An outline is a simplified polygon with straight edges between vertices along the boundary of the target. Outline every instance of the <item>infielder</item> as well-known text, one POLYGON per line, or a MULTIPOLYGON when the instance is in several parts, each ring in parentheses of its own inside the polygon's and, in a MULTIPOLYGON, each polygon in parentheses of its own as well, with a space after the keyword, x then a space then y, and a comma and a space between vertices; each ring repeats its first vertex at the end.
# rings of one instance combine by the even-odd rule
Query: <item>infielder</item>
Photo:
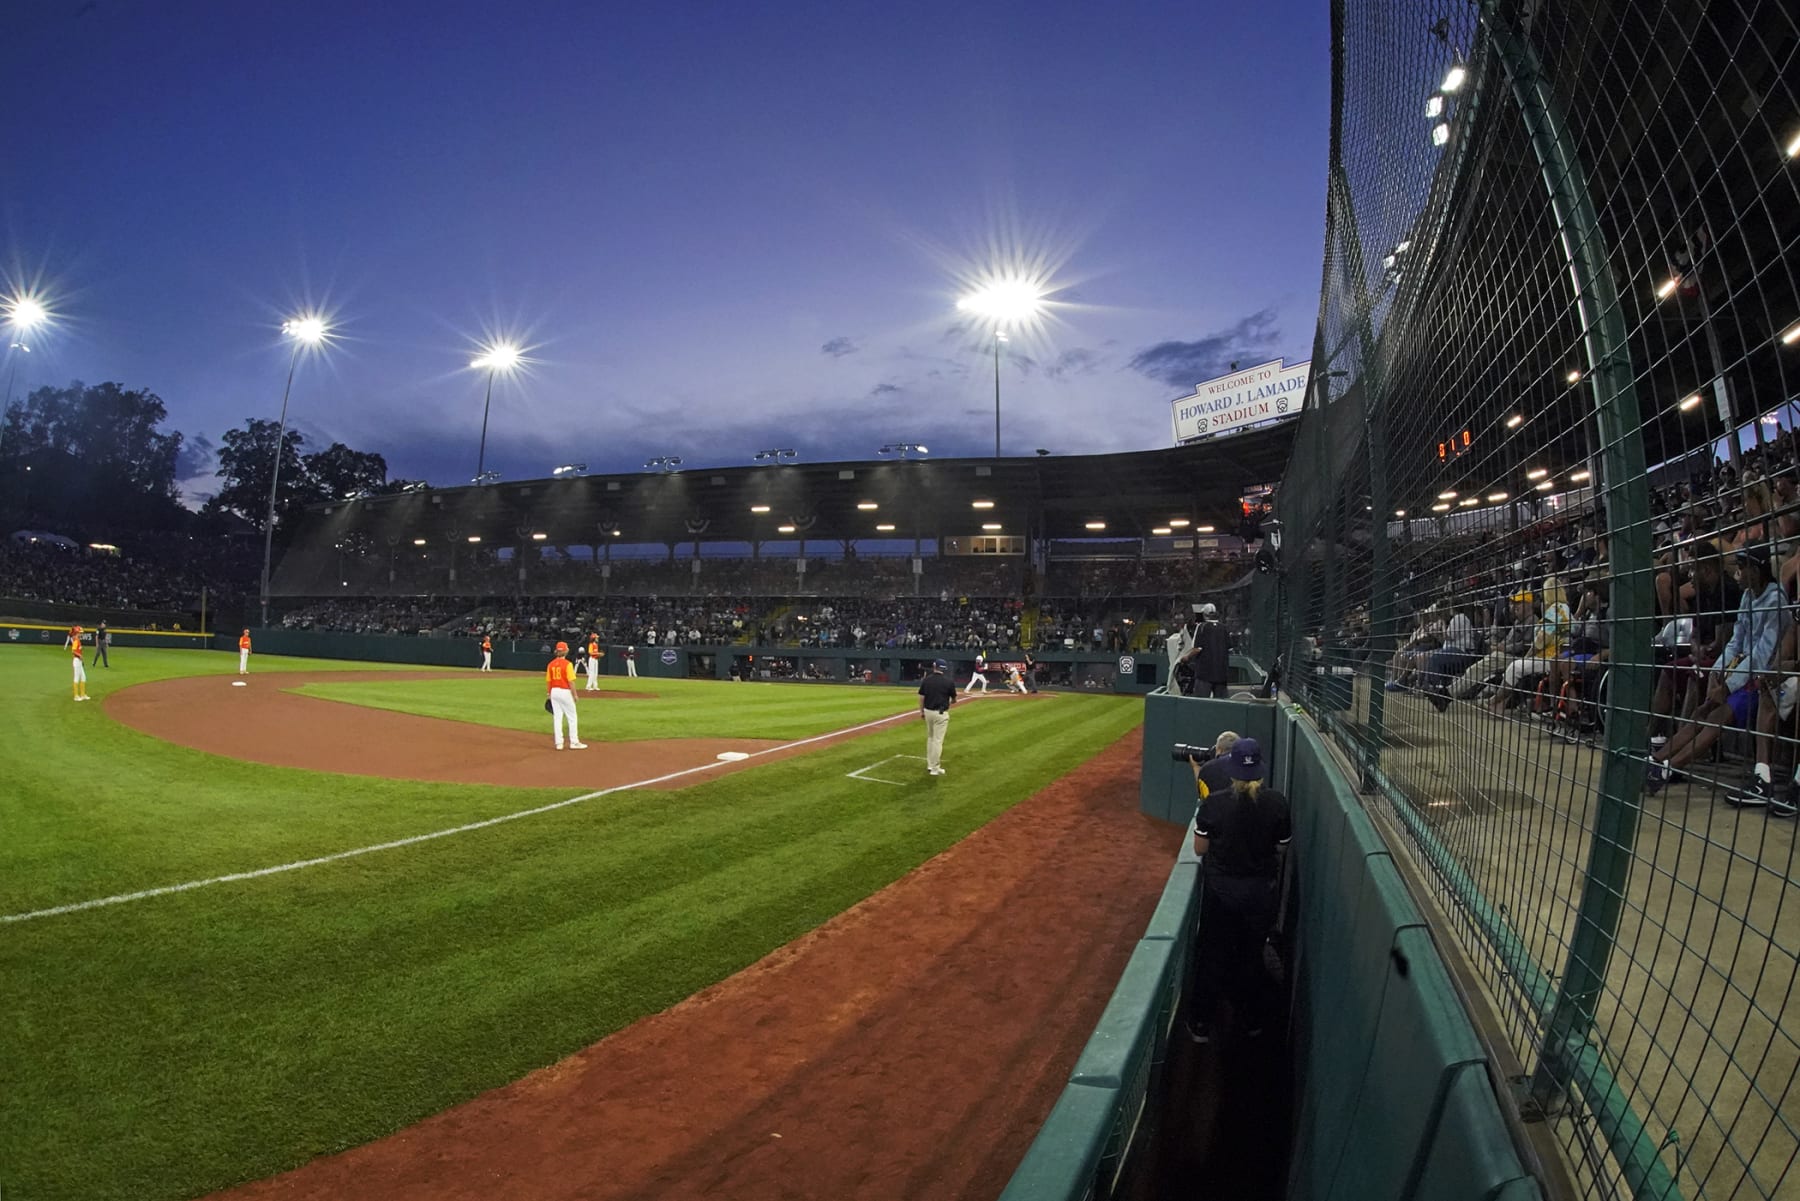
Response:
POLYGON ((554 656, 547 668, 546 674, 548 701, 551 709, 556 750, 564 749, 563 725, 566 720, 568 732, 568 746, 572 749, 587 749, 585 744, 579 741, 576 704, 574 689, 574 665, 568 660, 569 648, 567 642, 555 643, 554 656))
POLYGON ((988 690, 988 682, 986 676, 986 662, 985 653, 983 652, 977 655, 971 680, 964 695, 972 695, 978 684, 981 691, 985 694, 988 690))
POLYGON ((73 674, 72 697, 76 702, 90 700, 86 692, 86 676, 82 653, 83 627, 76 625, 70 629, 65 641, 65 646, 73 649, 73 674))
POLYGON ((587 691, 594 692, 600 691, 598 681, 600 659, 605 656, 598 641, 597 633, 590 633, 587 648, 587 691))
POLYGON ((249 628, 244 628, 238 642, 240 660, 238 671, 240 675, 248 674, 248 661, 251 651, 251 641, 249 628))
POLYGON ((481 646, 482 661, 481 672, 491 672, 492 647, 491 636, 484 635, 481 646))
POLYGON ((627 669, 627 673, 630 678, 637 678, 638 674, 636 663, 636 653, 635 646, 628 646, 625 655, 625 660, 627 669))
POLYGON ((957 689, 952 679, 944 675, 949 665, 937 659, 919 687, 921 715, 927 730, 926 758, 928 775, 941 776, 946 773, 940 762, 943 743, 947 727, 950 707, 956 699, 957 689))

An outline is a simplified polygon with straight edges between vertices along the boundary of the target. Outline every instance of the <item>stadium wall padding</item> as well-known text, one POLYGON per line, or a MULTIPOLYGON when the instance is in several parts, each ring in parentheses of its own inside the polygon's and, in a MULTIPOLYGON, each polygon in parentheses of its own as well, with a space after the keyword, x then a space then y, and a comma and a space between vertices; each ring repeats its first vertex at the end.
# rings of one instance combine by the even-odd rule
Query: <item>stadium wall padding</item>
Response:
MULTIPOLYGON (((1193 809, 1191 772, 1170 760, 1168 743, 1204 741, 1226 727, 1267 739, 1271 781, 1288 793, 1294 809, 1291 1050, 1297 1091, 1287 1196, 1294 1201, 1462 1201, 1469 1198, 1541 1201, 1543 1191, 1523 1166, 1495 1092, 1497 1078, 1426 925, 1377 830, 1309 719, 1292 708, 1157 695, 1147 698, 1142 766, 1144 811, 1168 810, 1175 767, 1185 779, 1187 816, 1193 809)), ((1147 1144, 1161 1125, 1159 1071, 1180 1006, 1182 972, 1200 910, 1200 865, 1187 840, 1160 901, 1062 1095, 1002 1195, 1003 1201, 1115 1196, 1133 1152, 1147 1144)))

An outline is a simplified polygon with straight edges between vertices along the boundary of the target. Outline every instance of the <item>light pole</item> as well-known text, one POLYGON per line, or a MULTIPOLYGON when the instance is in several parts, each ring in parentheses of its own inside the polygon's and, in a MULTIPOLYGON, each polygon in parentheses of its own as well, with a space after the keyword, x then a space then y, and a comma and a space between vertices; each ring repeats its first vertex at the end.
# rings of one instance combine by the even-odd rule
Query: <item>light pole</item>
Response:
POLYGON ((261 624, 267 629, 269 602, 273 528, 280 470, 285 438, 285 422, 292 382, 297 368, 298 357, 302 349, 320 345, 327 337, 329 328, 323 319, 316 315, 307 315, 286 320, 282 326, 282 333, 293 342, 289 371, 284 389, 277 435, 274 446, 270 497, 265 523, 265 543, 260 590, 261 624))
MULTIPOLYGON (((31 330, 48 319, 49 315, 43 303, 30 295, 19 295, 6 302, 6 321, 15 339, 22 338, 31 330)), ((3 446, 6 424, 11 404, 18 363, 18 353, 30 353, 30 345, 18 340, 9 340, 8 347, 9 369, 4 404, 0 406, 0 446, 3 446)))
POLYGON ((495 375, 503 372, 510 374, 518 365, 522 356, 521 350, 514 344, 507 342, 497 342, 489 345, 469 364, 472 369, 487 370, 487 382, 477 471, 474 483, 480 484, 487 483, 485 468, 485 443, 495 375))
POLYGON ((1013 277, 990 280, 956 302, 959 311, 971 313, 992 322, 994 335, 993 348, 995 372, 995 458, 1001 457, 1000 409, 1000 345, 1008 340, 1006 328, 1029 322, 1041 313, 1045 302, 1045 294, 1037 281, 1013 277))

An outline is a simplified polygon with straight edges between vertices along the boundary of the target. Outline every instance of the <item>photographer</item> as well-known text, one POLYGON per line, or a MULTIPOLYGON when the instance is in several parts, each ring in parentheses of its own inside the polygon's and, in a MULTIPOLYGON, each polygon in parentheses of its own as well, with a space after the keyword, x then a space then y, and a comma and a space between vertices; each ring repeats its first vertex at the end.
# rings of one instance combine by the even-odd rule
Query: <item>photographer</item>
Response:
POLYGON ((1240 738, 1213 761, 1230 786, 1216 791, 1201 783, 1206 767, 1193 763, 1201 797, 1195 820, 1194 851, 1203 858, 1201 912, 1188 980, 1191 986, 1187 1030, 1193 1042, 1210 1041, 1210 1024, 1221 999, 1229 1000, 1237 1026, 1249 1038, 1260 1036, 1267 1016, 1279 1006, 1263 961, 1263 949, 1276 917, 1282 854, 1292 835, 1288 802, 1281 793, 1263 786, 1264 762, 1256 739, 1240 738))

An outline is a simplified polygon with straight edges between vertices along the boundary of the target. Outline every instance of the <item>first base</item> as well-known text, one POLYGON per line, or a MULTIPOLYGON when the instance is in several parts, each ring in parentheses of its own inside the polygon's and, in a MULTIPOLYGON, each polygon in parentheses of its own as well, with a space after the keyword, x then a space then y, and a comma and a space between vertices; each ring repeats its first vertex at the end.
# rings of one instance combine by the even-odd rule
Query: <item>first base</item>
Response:
POLYGON ((719 752, 716 757, 719 761, 733 762, 743 760, 749 757, 747 753, 735 751, 719 752))
POLYGON ((231 681, 233 687, 243 687, 247 686, 247 682, 239 680, 240 681, 231 681))

